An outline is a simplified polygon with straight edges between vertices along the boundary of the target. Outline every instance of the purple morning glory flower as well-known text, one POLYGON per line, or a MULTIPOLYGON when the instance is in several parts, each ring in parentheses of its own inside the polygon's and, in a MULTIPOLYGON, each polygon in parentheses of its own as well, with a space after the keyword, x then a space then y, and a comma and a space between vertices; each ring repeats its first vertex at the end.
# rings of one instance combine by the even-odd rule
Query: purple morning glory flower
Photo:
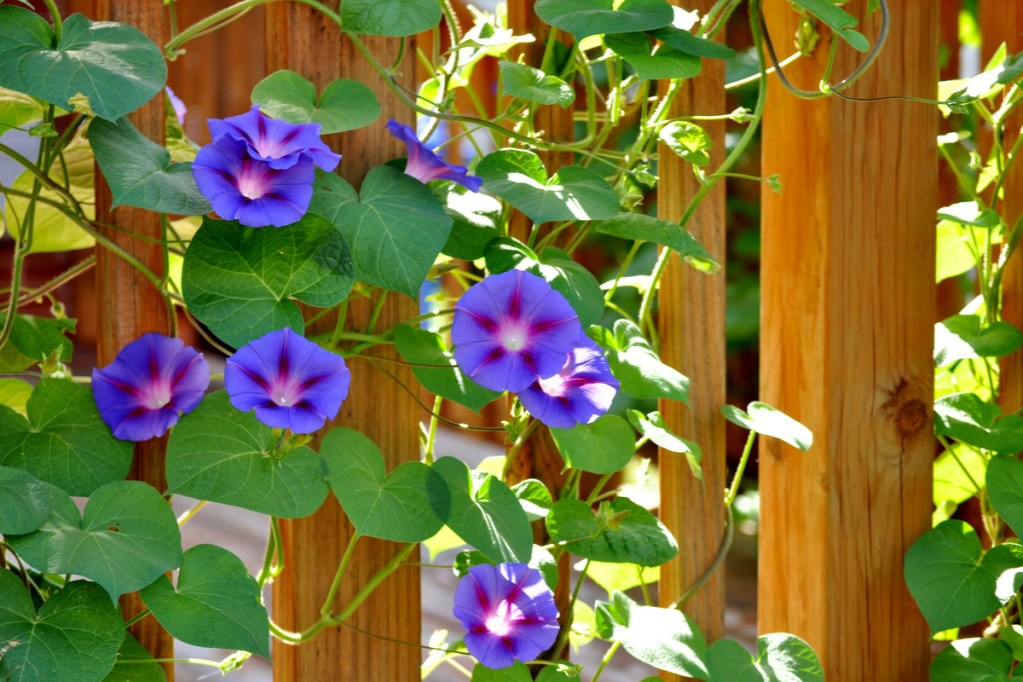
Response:
POLYGON ((455 358, 461 369, 479 384, 492 390, 517 392, 528 388, 538 377, 547 378, 559 372, 565 364, 566 354, 573 349, 581 331, 578 317, 566 299, 542 278, 522 270, 512 270, 488 277, 469 288, 456 305, 451 332, 455 358))
POLYGON ((154 333, 149 333, 124 346, 110 365, 101 369, 94 369, 92 375, 92 387, 95 402, 102 418, 119 440, 141 441, 162 435, 177 422, 181 414, 189 412, 199 404, 210 381, 209 367, 203 356, 177 339, 154 333))
POLYGON ((550 427, 571 428, 578 424, 589 424, 608 410, 620 385, 611 373, 607 362, 601 350, 585 334, 581 334, 577 345, 568 355, 567 360, 560 372, 546 379, 540 378, 528 388, 517 394, 521 403, 531 415, 550 427))
POLYGON ((245 114, 225 119, 209 119, 208 124, 214 141, 200 150, 192 166, 193 175, 200 190, 221 217, 250 227, 285 226, 300 220, 307 211, 312 195, 316 168, 331 172, 337 165, 341 156, 330 151, 319 138, 320 124, 293 124, 273 119, 262 114, 257 105, 245 114))
POLYGON ((172 107, 179 125, 184 126, 187 112, 187 108, 183 101, 179 98, 169 86, 165 86, 164 90, 172 107))
POLYGON ((289 429, 295 433, 312 433, 336 415, 349 390, 350 372, 341 357, 324 349, 288 328, 269 333, 245 345, 227 360, 224 381, 231 403, 236 409, 246 412, 254 409, 257 419, 268 426, 289 429))
POLYGON ((555 643, 559 632, 558 611, 551 591, 544 581, 539 571, 521 563, 504 563, 497 565, 482 564, 471 567, 468 574, 462 578, 455 592, 453 613, 466 629, 464 641, 469 652, 484 666, 495 669, 509 667, 517 659, 521 661, 532 660, 555 643))
POLYGON ((451 181, 461 185, 474 192, 478 192, 482 184, 482 178, 468 175, 466 167, 446 163, 439 155, 425 146, 419 139, 411 127, 399 123, 391 118, 386 126, 391 134, 406 144, 408 151, 408 158, 405 170, 406 174, 424 183, 434 180, 442 179, 451 181))

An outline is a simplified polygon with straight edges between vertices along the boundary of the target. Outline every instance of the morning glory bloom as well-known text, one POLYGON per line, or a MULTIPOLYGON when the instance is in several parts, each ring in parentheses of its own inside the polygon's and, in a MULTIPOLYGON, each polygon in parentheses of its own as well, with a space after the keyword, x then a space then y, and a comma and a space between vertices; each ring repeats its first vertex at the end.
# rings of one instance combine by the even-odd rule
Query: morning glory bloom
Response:
POLYGON ((406 174, 424 183, 434 180, 442 179, 451 181, 461 185, 474 192, 478 192, 482 184, 482 178, 468 175, 466 167, 446 163, 439 155, 425 146, 419 139, 411 127, 399 123, 391 118, 386 126, 388 130, 392 135, 405 143, 408 150, 408 158, 405 170, 406 174))
POLYGON ((576 347, 569 353, 565 364, 561 371, 546 379, 540 378, 524 391, 518 393, 517 397, 528 412, 535 418, 550 427, 571 428, 578 424, 588 424, 607 412, 620 385, 611 373, 607 362, 602 352, 592 340, 582 334, 576 347))
POLYGON ((209 119, 208 124, 214 141, 200 150, 192 166, 193 175, 201 192, 207 198, 218 215, 227 220, 235 220, 248 227, 283 226, 299 221, 305 214, 312 198, 316 167, 331 172, 338 164, 341 156, 331 152, 319 138, 320 124, 293 124, 273 119, 261 113, 255 105, 248 113, 225 119, 209 119))
POLYGON ((490 276, 470 287, 455 306, 451 335, 456 361, 463 371, 479 384, 492 390, 517 392, 526 389, 539 378, 547 378, 558 373, 565 364, 566 355, 573 349, 581 331, 578 317, 566 299, 542 278, 522 270, 512 270, 490 276))
POLYGON ((179 98, 169 86, 165 86, 164 90, 172 107, 179 125, 184 126, 187 112, 187 108, 183 101, 179 98))
POLYGON ((335 417, 349 390, 350 372, 341 357, 324 349, 288 328, 269 333, 245 345, 227 360, 224 381, 231 404, 240 411, 247 412, 254 409, 257 419, 268 426, 289 429, 295 433, 311 433, 320 428, 326 420, 335 417))
POLYGON ((555 643, 559 632, 558 611, 551 591, 544 581, 539 571, 521 563, 505 563, 497 565, 482 564, 471 567, 467 575, 462 578, 455 592, 453 613, 461 622, 466 631, 464 642, 469 652, 484 666, 495 669, 511 666, 516 659, 524 662, 532 660, 555 643))
POLYGON ((119 440, 142 441, 162 435, 177 422, 181 414, 189 412, 199 404, 210 381, 209 367, 203 356, 177 339, 154 333, 148 333, 123 347, 112 363, 101 369, 94 369, 92 375, 92 388, 95 402, 102 418, 119 440))

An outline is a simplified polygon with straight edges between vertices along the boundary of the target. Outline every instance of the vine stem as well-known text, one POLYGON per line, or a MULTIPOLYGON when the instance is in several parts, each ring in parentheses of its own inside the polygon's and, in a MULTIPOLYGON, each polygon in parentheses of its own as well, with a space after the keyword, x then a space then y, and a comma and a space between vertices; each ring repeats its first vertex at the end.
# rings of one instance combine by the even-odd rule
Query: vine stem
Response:
POLYGON ((331 608, 338 592, 340 585, 361 535, 356 531, 352 536, 345 550, 327 595, 320 610, 321 617, 331 617, 331 608))
POLYGON ((615 654, 621 646, 621 641, 615 641, 607 651, 600 664, 593 676, 591 682, 597 682, 615 654))
POLYGON ((739 462, 734 475, 732 483, 725 498, 724 502, 727 507, 731 507, 737 495, 740 484, 757 435, 756 431, 750 431, 739 462))
POLYGON ((59 10, 56 4, 55 0, 43 0, 51 17, 53 25, 53 29, 56 42, 59 44, 62 38, 62 21, 59 10))

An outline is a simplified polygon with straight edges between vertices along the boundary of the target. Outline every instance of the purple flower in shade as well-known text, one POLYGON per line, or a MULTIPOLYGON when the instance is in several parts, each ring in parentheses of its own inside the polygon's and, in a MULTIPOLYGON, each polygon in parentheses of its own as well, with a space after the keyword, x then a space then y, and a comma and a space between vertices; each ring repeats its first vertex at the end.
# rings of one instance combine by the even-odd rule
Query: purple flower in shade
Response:
POLYGON ((170 103, 180 126, 184 126, 187 112, 187 108, 183 101, 179 98, 169 86, 165 86, 164 89, 170 103))
POLYGON ((540 378, 528 388, 516 394, 521 403, 531 415, 550 427, 571 428, 577 424, 589 424, 608 410, 620 385, 611 373, 607 362, 601 350, 585 334, 581 334, 576 347, 568 354, 566 362, 560 372, 546 379, 540 378))
POLYGON ((189 412, 199 404, 210 381, 209 367, 203 356, 177 339, 149 332, 122 348, 112 363, 101 369, 94 369, 92 375, 92 387, 95 402, 102 418, 119 440, 141 441, 162 435, 177 422, 181 414, 189 412))
POLYGON ((295 433, 312 433, 336 415, 349 390, 350 372, 341 357, 324 349, 287 328, 269 333, 245 345, 227 360, 224 379, 227 392, 233 407, 245 412, 255 409, 257 419, 268 426, 289 429, 295 433))
POLYGON ((482 564, 471 567, 468 574, 462 578, 455 592, 453 613, 466 629, 464 641, 469 652, 484 666, 495 669, 509 667, 517 659, 521 661, 532 660, 555 643, 559 632, 558 611, 551 591, 544 581, 539 571, 520 563, 504 563, 497 565, 482 564))
POLYGON ((320 124, 292 124, 267 117, 255 106, 245 114, 225 119, 209 119, 208 124, 214 141, 200 150, 192 166, 193 175, 200 190, 221 217, 250 227, 285 226, 300 220, 306 214, 312 195, 316 168, 331 172, 337 165, 341 156, 330 151, 319 138, 320 124))
POLYGON ((482 178, 468 175, 466 167, 446 163, 439 155, 428 148, 420 141, 411 127, 399 123, 391 118, 386 126, 391 134, 406 144, 408 151, 408 158, 405 170, 406 174, 424 183, 434 180, 442 179, 451 181, 461 185, 474 192, 478 192, 482 184, 482 178))
POLYGON ((582 330, 577 315, 564 297, 540 277, 521 270, 512 270, 488 277, 471 287, 456 304, 451 332, 455 358, 460 368, 479 384, 492 390, 517 392, 526 389, 539 378, 547 378, 559 372, 565 364, 566 354, 573 349, 582 330))

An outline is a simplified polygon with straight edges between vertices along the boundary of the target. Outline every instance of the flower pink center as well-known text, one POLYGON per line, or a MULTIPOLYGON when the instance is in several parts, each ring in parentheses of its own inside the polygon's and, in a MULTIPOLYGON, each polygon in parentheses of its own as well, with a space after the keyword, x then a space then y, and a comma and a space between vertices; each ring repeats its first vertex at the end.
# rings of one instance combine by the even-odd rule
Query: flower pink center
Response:
POLYGON ((165 379, 156 379, 144 389, 140 397, 142 403, 147 409, 156 410, 163 408, 171 402, 172 396, 172 387, 169 380, 165 379))
POLYGON ((538 380, 541 390, 546 394, 554 398, 559 398, 564 396, 568 391, 568 375, 560 373, 546 379, 540 378, 538 380))
POLYGON ((509 635, 513 628, 514 624, 522 619, 522 614, 519 608, 510 602, 502 601, 497 607, 496 611, 486 619, 485 624, 488 631, 497 636, 502 637, 509 635))
POLYGON ((499 342, 507 351, 514 352, 520 351, 526 344, 529 339, 529 328, 528 324, 520 320, 509 320, 503 324, 498 333, 499 342))
POLYGON ((266 174, 260 164, 245 160, 243 164, 241 171, 236 178, 236 182, 238 190, 245 198, 252 200, 259 199, 268 193, 268 186, 266 174))
POLYGON ((270 384, 270 399, 277 405, 284 407, 288 407, 293 406, 302 400, 302 391, 295 381, 288 377, 282 376, 270 384))

